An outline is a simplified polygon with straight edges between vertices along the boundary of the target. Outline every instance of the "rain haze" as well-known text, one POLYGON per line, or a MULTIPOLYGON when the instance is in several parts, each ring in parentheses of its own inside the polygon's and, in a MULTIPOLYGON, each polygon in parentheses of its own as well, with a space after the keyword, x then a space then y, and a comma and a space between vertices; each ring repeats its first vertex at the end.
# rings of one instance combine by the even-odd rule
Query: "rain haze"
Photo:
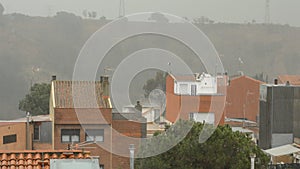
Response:
POLYGON ((57 169, 64 163, 80 167, 79 163, 84 162, 93 163, 97 169, 142 169, 157 168, 161 169, 204 168, 214 169, 221 168, 253 169, 257 168, 300 168, 300 9, 300 0, 84 0, 0 0, 0 168, 42 167, 57 169))

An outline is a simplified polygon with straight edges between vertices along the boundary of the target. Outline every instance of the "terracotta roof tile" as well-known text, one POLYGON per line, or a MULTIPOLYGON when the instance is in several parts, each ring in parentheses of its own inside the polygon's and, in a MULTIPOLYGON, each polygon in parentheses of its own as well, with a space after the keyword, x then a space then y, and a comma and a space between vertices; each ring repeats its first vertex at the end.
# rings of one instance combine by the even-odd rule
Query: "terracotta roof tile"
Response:
POLYGON ((78 150, 39 150, 33 151, 35 150, 27 151, 10 151, 7 150, 0 152, 0 169, 41 169, 43 165, 43 169, 49 169, 50 167, 50 159, 86 159, 90 158, 90 152, 78 150))
POLYGON ((53 81, 55 106, 57 108, 75 108, 73 107, 80 108, 103 108, 105 104, 102 98, 102 94, 101 83, 98 81, 53 81), (72 93, 75 91, 77 93, 72 93))
POLYGON ((266 83, 259 80, 253 78, 245 75, 241 76, 230 77, 232 78, 230 80, 232 81, 244 78, 250 80, 254 81, 261 84, 262 84, 266 83))
POLYGON ((288 81, 289 81, 291 85, 300 85, 300 75, 279 75, 278 78, 278 80, 280 84, 284 84, 288 81))

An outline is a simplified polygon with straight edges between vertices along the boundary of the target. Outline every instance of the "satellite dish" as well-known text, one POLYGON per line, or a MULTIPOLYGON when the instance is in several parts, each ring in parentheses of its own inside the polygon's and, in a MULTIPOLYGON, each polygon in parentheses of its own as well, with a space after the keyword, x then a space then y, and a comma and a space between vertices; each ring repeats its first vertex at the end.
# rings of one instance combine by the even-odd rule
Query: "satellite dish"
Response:
POLYGON ((160 89, 155 89, 151 91, 148 98, 150 105, 155 108, 159 109, 159 112, 156 114, 155 112, 154 119, 159 119, 162 114, 165 110, 166 106, 166 96, 164 92, 160 89))
POLYGON ((160 89, 155 89, 151 91, 148 98, 149 100, 149 104, 150 102, 151 106, 158 107, 162 107, 164 106, 165 108, 166 98, 165 93, 160 89))

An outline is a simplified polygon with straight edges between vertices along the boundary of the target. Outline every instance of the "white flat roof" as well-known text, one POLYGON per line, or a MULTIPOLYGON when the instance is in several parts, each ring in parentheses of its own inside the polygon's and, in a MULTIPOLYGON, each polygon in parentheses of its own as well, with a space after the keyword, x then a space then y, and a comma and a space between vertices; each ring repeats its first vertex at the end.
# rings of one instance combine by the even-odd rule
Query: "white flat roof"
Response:
POLYGON ((286 145, 285 145, 269 149, 265 150, 263 150, 264 152, 273 156, 281 156, 291 154, 298 152, 300 152, 300 149, 290 144, 286 145))
POLYGON ((253 131, 242 127, 232 127, 232 131, 234 132, 238 131, 244 133, 255 133, 253 131))

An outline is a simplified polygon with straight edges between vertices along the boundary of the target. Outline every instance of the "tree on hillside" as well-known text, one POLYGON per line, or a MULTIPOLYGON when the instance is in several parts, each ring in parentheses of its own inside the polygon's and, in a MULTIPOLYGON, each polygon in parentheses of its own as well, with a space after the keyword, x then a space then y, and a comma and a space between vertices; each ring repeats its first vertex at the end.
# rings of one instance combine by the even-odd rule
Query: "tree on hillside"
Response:
POLYGON ((49 114, 49 109, 50 89, 50 84, 42 83, 40 84, 34 84, 30 89, 30 93, 25 96, 19 103, 19 110, 29 112, 33 115, 38 115, 49 114))
POLYGON ((164 91, 165 93, 166 89, 166 79, 167 73, 161 72, 162 71, 158 72, 157 71, 155 78, 154 78, 147 80, 146 84, 143 87, 143 89, 145 93, 145 97, 148 97, 152 90, 156 89, 160 89, 164 91))
MULTIPOLYGON (((245 169, 250 168, 250 155, 256 153, 255 168, 259 169, 266 168, 270 158, 260 150, 251 140, 250 136, 239 132, 233 132, 231 128, 228 125, 224 126, 218 126, 210 138, 204 143, 199 143, 199 135, 202 130, 204 125, 200 123, 194 123, 192 128, 184 139, 171 149, 159 155, 141 159, 137 159, 135 163, 137 169, 161 168, 166 169, 207 169, 209 168, 213 169, 217 168, 228 169, 245 169)), ((171 140, 170 137, 168 132, 162 133, 157 136, 161 138, 159 143, 154 141, 146 144, 155 149, 160 149, 162 144, 169 144, 167 142, 171 140)), ((178 121, 180 127, 181 123, 186 123, 186 121, 178 121)), ((142 154, 153 150, 143 150, 142 154)), ((173 129, 173 125, 170 129, 175 130, 177 128, 173 129)))

